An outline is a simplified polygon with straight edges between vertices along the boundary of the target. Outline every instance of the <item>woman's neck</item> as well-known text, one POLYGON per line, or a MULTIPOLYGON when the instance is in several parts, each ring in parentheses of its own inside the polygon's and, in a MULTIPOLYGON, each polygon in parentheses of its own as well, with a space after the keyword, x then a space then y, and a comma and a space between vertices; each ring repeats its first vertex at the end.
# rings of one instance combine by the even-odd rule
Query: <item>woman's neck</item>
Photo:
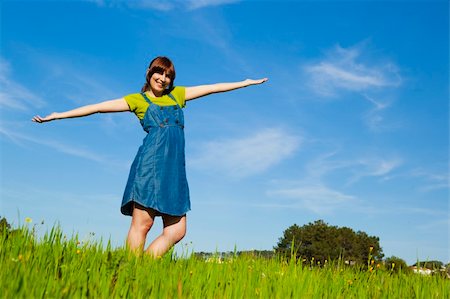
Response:
POLYGON ((159 97, 163 96, 164 92, 165 91, 161 92, 154 92, 154 91, 150 89, 148 90, 147 91, 151 97, 159 97))

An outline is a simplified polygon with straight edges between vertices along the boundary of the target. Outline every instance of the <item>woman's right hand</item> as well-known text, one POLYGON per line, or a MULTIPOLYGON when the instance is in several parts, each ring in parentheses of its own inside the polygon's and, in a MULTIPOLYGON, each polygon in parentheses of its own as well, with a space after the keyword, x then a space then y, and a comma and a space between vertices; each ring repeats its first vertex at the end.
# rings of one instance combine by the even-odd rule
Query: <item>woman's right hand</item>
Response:
POLYGON ((100 103, 83 106, 69 111, 59 113, 55 112, 45 117, 37 116, 33 117, 32 121, 40 123, 46 122, 58 119, 81 117, 89 115, 96 113, 121 112, 126 111, 131 111, 125 99, 121 98, 119 99, 105 101, 100 103))
POLYGON ((58 113, 54 112, 49 115, 45 117, 41 117, 38 115, 34 116, 32 120, 34 122, 42 123, 44 122, 48 122, 57 119, 57 117, 58 113))

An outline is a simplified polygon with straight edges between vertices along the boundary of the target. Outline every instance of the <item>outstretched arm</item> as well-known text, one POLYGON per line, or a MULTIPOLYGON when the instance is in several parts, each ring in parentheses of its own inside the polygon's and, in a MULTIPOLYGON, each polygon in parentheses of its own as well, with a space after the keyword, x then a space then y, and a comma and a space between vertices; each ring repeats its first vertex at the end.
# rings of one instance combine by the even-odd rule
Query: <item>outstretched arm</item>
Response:
POLYGON ((37 116, 33 117, 32 121, 40 123, 46 122, 59 119, 70 118, 81 117, 97 113, 119 112, 126 111, 130 111, 127 103, 123 97, 119 99, 111 100, 95 104, 83 106, 69 111, 59 113, 55 112, 45 117, 37 116))
POLYGON ((243 81, 238 82, 226 83, 220 83, 207 85, 203 85, 191 87, 186 87, 185 92, 185 97, 186 101, 191 100, 205 96, 210 94, 224 92, 241 88, 246 87, 252 85, 261 84, 267 81, 267 78, 257 80, 247 79, 243 81))

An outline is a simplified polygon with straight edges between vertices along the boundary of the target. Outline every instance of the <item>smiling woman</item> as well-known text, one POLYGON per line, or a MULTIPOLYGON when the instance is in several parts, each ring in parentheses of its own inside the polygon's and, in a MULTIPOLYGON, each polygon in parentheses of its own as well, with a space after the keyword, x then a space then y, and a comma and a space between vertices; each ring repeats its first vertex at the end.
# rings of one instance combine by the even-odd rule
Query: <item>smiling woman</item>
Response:
POLYGON ((147 70, 146 77, 146 82, 142 88, 140 92, 150 92, 153 96, 157 96, 153 93, 155 92, 161 96, 168 86, 168 90, 172 90, 174 81, 176 76, 175 68, 172 63, 168 58, 164 57, 157 57, 152 60, 147 70))
POLYGON ((209 94, 223 92, 267 82, 267 78, 256 80, 247 79, 243 81, 228 83, 220 83, 190 87, 174 86, 175 70, 173 63, 166 57, 157 57, 151 61, 146 73, 146 81, 140 93, 131 94, 121 98, 82 107, 62 113, 53 113, 45 117, 36 116, 31 120, 41 123, 59 119, 79 117, 100 113, 129 111, 134 112, 140 121, 143 128, 147 133, 139 149, 131 167, 122 202, 121 210, 122 214, 132 216, 127 242, 128 248, 139 254, 144 248, 147 235, 153 225, 156 216, 161 216, 163 220, 163 232, 149 245, 146 252, 152 256, 157 257, 162 255, 183 238, 186 232, 186 214, 190 209, 189 189, 186 176, 185 163, 184 117, 182 109, 187 101, 202 97, 209 94))

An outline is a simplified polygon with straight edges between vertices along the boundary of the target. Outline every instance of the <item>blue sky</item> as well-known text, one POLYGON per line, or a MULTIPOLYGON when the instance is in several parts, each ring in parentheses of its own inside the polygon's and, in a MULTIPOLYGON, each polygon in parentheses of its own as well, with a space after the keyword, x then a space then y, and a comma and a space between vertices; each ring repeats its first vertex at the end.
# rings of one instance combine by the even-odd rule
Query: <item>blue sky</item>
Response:
MULTIPOLYGON (((115 246, 124 244, 131 218, 122 216, 119 209, 130 165, 145 134, 133 113, 103 114, 36 125, 29 120, 36 114, 43 115, 138 92, 143 84, 146 66, 153 57, 164 54, 172 59, 177 71, 176 85, 187 86, 268 77, 266 84, 189 101, 185 110, 187 170, 191 193, 192 210, 188 215, 188 233, 178 250, 213 251, 272 249, 285 229, 294 223, 301 225, 320 219, 332 225, 345 226, 377 236, 386 256, 396 255, 413 264, 418 259, 434 259, 449 262, 449 228, 448 125, 449 9, 447 1, 318 1, 173 1, 1 1, 1 71, 0 75, 1 191, 0 214, 16 225, 30 216, 41 233, 58 221, 68 236, 77 231, 82 239, 97 238, 110 239, 115 246)), ((159 220, 149 237, 153 239, 161 230, 159 220)))

